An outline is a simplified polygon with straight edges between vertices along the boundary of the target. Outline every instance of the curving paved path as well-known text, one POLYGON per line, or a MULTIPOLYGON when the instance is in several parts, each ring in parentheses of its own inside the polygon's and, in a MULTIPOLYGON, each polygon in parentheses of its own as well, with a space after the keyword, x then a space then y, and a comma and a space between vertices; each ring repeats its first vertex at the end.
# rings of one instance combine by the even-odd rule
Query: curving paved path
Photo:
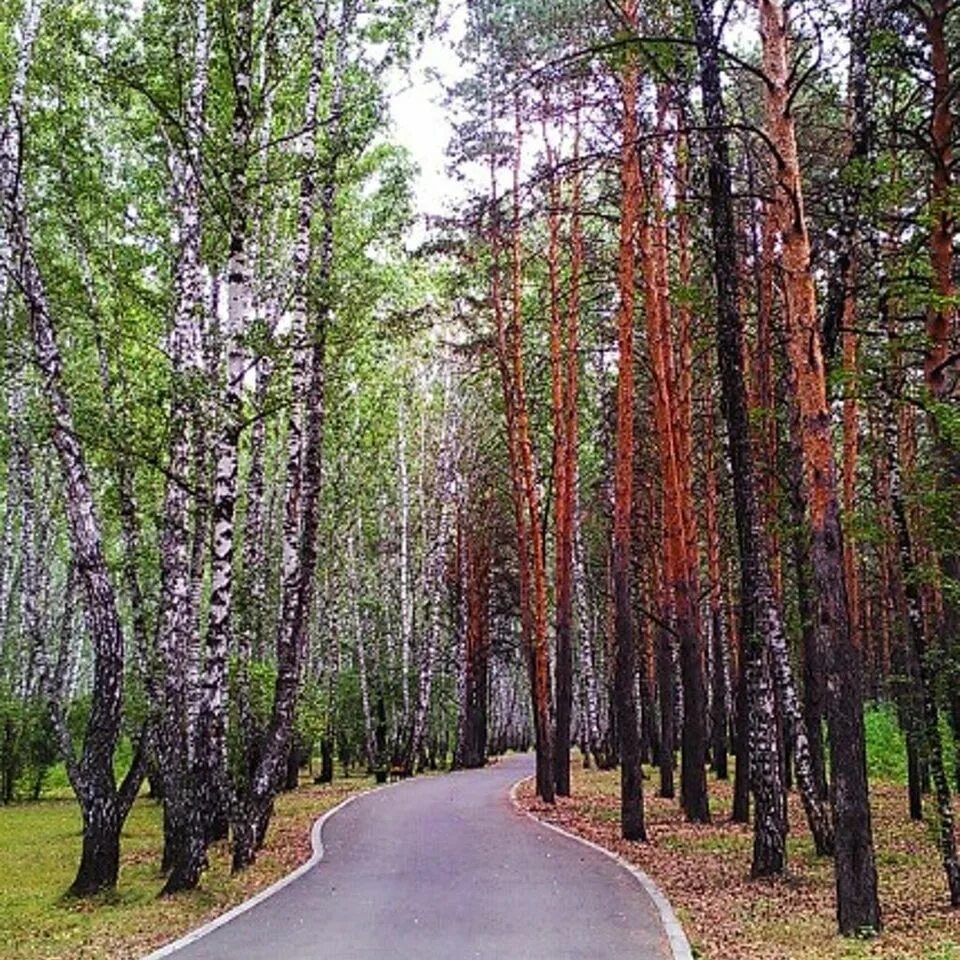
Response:
POLYGON ((278 892, 198 940, 167 954, 176 960, 492 960, 666 960, 672 956, 657 906, 635 877, 601 853, 538 824, 513 808, 508 796, 511 785, 534 770, 531 756, 516 756, 485 769, 411 781, 364 796, 334 815, 323 827, 324 860, 278 892))

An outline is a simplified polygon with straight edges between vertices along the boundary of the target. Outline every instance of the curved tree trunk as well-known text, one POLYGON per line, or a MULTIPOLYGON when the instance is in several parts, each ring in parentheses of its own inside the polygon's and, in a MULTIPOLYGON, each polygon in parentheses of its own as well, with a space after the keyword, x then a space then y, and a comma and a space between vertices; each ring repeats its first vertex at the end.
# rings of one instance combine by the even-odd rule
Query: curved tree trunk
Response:
POLYGON ((29 234, 25 206, 19 192, 18 169, 22 151, 20 135, 26 82, 40 20, 40 3, 28 2, 23 10, 15 70, 0 140, 0 274, 16 277, 29 312, 34 358, 43 379, 50 415, 51 439, 60 465, 70 548, 82 593, 84 610, 94 656, 91 705, 79 763, 58 703, 53 704, 54 720, 71 784, 79 800, 83 821, 83 839, 80 865, 70 891, 75 896, 88 896, 116 886, 119 863, 120 831, 143 775, 143 764, 136 764, 118 789, 112 764, 120 733, 124 670, 124 638, 115 594, 106 560, 102 529, 84 451, 74 427, 72 408, 66 389, 57 332, 29 234))

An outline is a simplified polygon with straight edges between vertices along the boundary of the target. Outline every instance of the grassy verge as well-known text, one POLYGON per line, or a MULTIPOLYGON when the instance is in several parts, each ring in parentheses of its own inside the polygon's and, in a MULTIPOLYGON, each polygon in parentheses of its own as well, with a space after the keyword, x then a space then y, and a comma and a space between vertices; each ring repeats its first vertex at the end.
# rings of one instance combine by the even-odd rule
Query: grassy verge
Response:
POLYGON ((143 797, 137 801, 124 830, 120 878, 117 893, 85 902, 62 897, 73 878, 80 850, 80 814, 73 799, 50 799, 0 809, 0 954, 6 960, 87 960, 123 960, 140 956, 215 917, 291 871, 310 856, 309 828, 317 817, 350 795, 373 786, 370 779, 351 778, 324 787, 308 785, 279 797, 266 844, 255 865, 239 877, 230 877, 227 845, 214 848, 200 890, 162 900, 157 897, 163 881, 158 868, 163 841, 160 805, 143 797))
POLYGON ((749 880, 752 830, 729 822, 733 791, 728 783, 710 782, 713 825, 696 826, 685 823, 676 802, 655 797, 656 774, 646 783, 645 802, 650 843, 627 843, 619 839, 619 772, 584 771, 577 762, 573 777, 573 796, 550 808, 536 802, 529 782, 520 790, 519 803, 540 817, 613 850, 648 873, 664 890, 681 920, 697 956, 719 960, 960 960, 960 912, 950 910, 931 823, 912 823, 907 819, 905 788, 889 782, 872 784, 872 801, 884 934, 871 940, 843 939, 835 934, 832 862, 815 856, 797 795, 790 796, 789 876, 775 882, 749 880))

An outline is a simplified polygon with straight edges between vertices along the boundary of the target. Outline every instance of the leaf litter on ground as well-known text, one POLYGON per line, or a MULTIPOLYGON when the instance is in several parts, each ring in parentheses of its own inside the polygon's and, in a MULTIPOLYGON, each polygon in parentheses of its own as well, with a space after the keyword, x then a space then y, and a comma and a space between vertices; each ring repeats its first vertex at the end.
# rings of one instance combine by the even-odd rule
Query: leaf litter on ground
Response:
POLYGON ((574 763, 572 798, 560 798, 554 807, 535 798, 531 781, 524 782, 517 794, 521 808, 616 853, 648 874, 669 898, 690 940, 695 956, 716 960, 960 960, 960 911, 951 910, 931 824, 907 819, 905 787, 879 782, 871 787, 872 811, 884 932, 875 937, 843 938, 836 934, 832 861, 816 856, 797 793, 789 797, 788 875, 776 880, 752 880, 749 875, 752 838, 751 827, 731 822, 732 782, 710 780, 712 824, 686 823, 677 801, 656 797, 656 778, 645 780, 645 802, 648 843, 626 842, 619 837, 619 772, 587 770, 574 763))

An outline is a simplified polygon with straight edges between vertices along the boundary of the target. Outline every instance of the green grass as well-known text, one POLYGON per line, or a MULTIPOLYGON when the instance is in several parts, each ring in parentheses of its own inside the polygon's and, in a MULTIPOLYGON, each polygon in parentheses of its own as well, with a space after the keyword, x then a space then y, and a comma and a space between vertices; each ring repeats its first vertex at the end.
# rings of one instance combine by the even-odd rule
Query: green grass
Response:
MULTIPOLYGON (((864 716, 867 750, 868 773, 871 780, 881 781, 905 785, 907 781, 907 767, 905 738, 899 726, 895 708, 889 704, 867 706, 864 716)), ((949 781, 953 784, 956 757, 953 733, 945 716, 941 712, 940 733, 943 747, 944 763, 949 781)))
POLYGON ((215 849, 199 890, 171 898, 158 898, 164 880, 158 869, 162 842, 162 815, 160 805, 143 797, 136 802, 123 832, 121 872, 116 892, 83 902, 63 896, 76 871, 81 841, 81 820, 75 800, 55 798, 0 808, 0 953, 5 960, 54 960, 84 958, 100 960, 134 958, 212 918, 282 876, 309 856, 309 828, 315 818, 351 794, 368 788, 373 781, 350 778, 326 787, 307 786, 278 798, 276 812, 265 847, 252 868, 236 879, 229 874, 229 853, 224 844, 215 849))
POLYGON ((869 706, 865 712, 864 717, 867 746, 867 757, 868 773, 871 779, 877 779, 902 784, 906 783, 907 771, 905 742, 893 706, 869 706))
POLYGON ((74 877, 80 848, 81 822, 77 804, 70 800, 56 799, 12 806, 0 811, 0 831, 5 839, 0 849, 0 939, 5 944, 7 957, 56 957, 68 954, 83 955, 83 944, 115 930, 128 928, 133 909, 155 899, 159 881, 152 855, 157 848, 161 829, 159 808, 144 799, 135 804, 123 836, 124 866, 118 893, 88 902, 72 901, 62 895, 74 877))

